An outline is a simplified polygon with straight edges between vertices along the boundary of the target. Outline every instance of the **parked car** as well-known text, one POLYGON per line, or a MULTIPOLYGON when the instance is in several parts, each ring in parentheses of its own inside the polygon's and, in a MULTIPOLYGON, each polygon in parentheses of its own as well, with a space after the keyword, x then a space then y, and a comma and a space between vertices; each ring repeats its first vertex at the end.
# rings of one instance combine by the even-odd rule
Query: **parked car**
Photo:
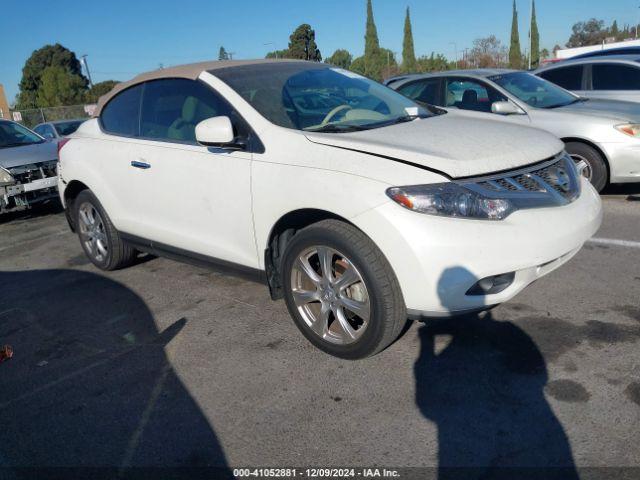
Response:
POLYGON ((0 214, 15 210, 22 210, 43 202, 57 199, 57 176, 56 172, 57 154, 56 144, 49 142, 34 132, 15 122, 0 119, 0 214))
POLYGON ((574 60, 586 58, 601 57, 611 56, 616 55, 633 55, 640 56, 640 46, 631 46, 629 47, 607 48, 595 51, 593 51, 574 56, 565 60, 574 60))
POLYGON ((634 55, 591 57, 576 60, 572 59, 538 69, 534 73, 540 77, 584 97, 627 101, 640 102, 640 54, 634 55))
POLYGON ((360 358, 377 353, 395 340, 409 317, 446 316, 485 309, 510 299, 527 286, 569 260, 601 225, 601 203, 597 193, 579 173, 559 140, 542 130, 430 112, 396 92, 359 75, 320 63, 286 60, 206 62, 154 71, 122 83, 98 102, 97 118, 86 121, 61 149, 59 187, 68 218, 91 262, 102 270, 114 270, 132 263, 136 250, 235 269, 267 282, 273 299, 284 298, 296 325, 314 345, 340 358, 360 358))
POLYGON ((390 83, 390 87, 418 102, 439 106, 454 110, 466 116, 497 119, 510 123, 532 126, 549 131, 564 141, 566 150, 577 162, 584 162, 588 165, 583 172, 599 192, 609 183, 640 182, 640 105, 630 102, 611 101, 582 98, 530 73, 495 69, 486 69, 414 75, 399 82, 390 83))
POLYGON ((77 119, 75 120, 62 120, 43 123, 36 126, 33 130, 44 138, 56 141, 69 135, 75 132, 78 128, 87 119, 77 119))

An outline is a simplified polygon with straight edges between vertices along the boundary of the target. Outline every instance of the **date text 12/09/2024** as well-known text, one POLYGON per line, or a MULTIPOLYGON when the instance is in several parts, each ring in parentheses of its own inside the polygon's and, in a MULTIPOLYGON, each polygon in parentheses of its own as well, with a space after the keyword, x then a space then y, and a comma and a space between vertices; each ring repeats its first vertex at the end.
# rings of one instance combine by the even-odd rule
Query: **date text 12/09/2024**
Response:
POLYGON ((239 478, 395 478, 400 477, 399 471, 393 469, 379 468, 306 468, 299 469, 297 468, 239 468, 233 470, 234 477, 239 478))

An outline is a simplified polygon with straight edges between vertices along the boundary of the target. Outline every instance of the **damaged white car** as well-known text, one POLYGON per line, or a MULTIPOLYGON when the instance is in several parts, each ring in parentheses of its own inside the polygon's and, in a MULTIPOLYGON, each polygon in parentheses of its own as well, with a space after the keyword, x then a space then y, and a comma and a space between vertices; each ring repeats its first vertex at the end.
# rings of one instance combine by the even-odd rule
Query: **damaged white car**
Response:
POLYGON ((0 120, 0 214, 18 210, 22 210, 44 202, 57 199, 57 147, 55 143, 48 142, 34 132, 19 124, 8 120, 0 120))

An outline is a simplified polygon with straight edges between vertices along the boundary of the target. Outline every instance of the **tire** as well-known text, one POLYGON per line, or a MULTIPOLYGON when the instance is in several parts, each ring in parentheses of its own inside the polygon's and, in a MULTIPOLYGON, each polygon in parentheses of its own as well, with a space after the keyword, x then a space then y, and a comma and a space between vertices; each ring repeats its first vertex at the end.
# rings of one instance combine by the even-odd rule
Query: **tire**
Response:
POLYGON ((598 151, 589 145, 578 142, 568 142, 566 145, 566 150, 572 158, 577 161, 584 160, 588 166, 586 173, 588 178, 596 190, 600 192, 608 185, 608 171, 606 161, 598 151))
POLYGON ((390 265, 382 253, 366 235, 351 225, 335 220, 325 220, 300 230, 286 246, 281 267, 286 304, 295 324, 311 343, 325 352, 337 357, 352 360, 366 358, 380 352, 396 340, 407 322, 406 308, 398 281, 390 265), (322 259, 326 259, 331 268, 321 268, 322 259))
POLYGON ((89 260, 98 268, 105 271, 111 271, 123 268, 132 264, 136 257, 136 251, 122 240, 119 233, 115 228, 101 204, 92 192, 84 189, 76 198, 73 203, 76 228, 81 245, 89 260))

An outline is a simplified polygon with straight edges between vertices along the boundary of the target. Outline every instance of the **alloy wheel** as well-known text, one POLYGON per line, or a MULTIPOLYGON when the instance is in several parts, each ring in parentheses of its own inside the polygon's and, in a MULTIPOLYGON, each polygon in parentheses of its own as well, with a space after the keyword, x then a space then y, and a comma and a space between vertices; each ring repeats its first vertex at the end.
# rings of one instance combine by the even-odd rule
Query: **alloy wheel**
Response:
POLYGON ((292 266, 291 283, 292 296, 297 309, 307 326, 318 336, 324 340, 335 344, 346 345, 356 342, 363 334, 370 322, 371 310, 371 302, 364 279, 356 267, 345 255, 334 249, 324 246, 314 246, 304 250, 297 258, 292 266))
POLYGON ((78 211, 79 222, 78 222, 81 239, 86 250, 97 262, 104 262, 108 255, 108 241, 103 220, 98 210, 90 202, 84 202, 80 207, 78 211))

